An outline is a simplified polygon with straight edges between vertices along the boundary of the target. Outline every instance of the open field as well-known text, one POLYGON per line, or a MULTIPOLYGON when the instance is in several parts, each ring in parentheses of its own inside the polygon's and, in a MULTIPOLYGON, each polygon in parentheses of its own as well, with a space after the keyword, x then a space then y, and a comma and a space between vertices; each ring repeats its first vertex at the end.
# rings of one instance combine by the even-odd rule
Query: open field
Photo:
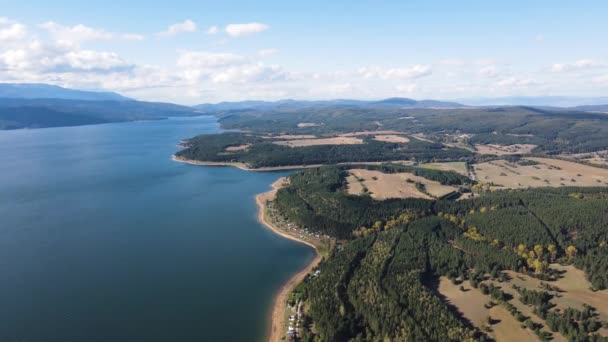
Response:
POLYGON ((602 150, 604 151, 599 151, 587 153, 583 153, 567 155, 563 155, 564 157, 571 158, 575 159, 575 160, 589 163, 604 166, 608 166, 608 150, 602 150))
POLYGON ((451 171, 467 176, 468 172, 467 167, 465 162, 448 162, 444 163, 430 163, 420 164, 419 166, 423 168, 438 170, 445 171, 451 171))
POLYGON ((438 290, 448 303, 457 309, 467 320, 480 329, 485 325, 487 326, 487 318, 490 317, 497 323, 491 325, 492 331, 488 334, 498 342, 505 341, 539 341, 538 337, 528 329, 523 329, 518 321, 503 307, 499 305, 487 309, 484 305, 490 301, 490 297, 482 294, 480 290, 472 287, 466 282, 462 284, 465 291, 460 290, 460 285, 453 284, 447 277, 441 277, 438 290))
POLYGON ((483 305, 489 301, 489 297, 482 294, 480 290, 471 287, 466 283, 462 283, 466 290, 467 291, 462 291, 459 289, 460 285, 453 284, 447 277, 441 277, 438 290, 442 295, 446 297, 447 302, 457 308, 464 317, 474 325, 480 329, 487 321, 487 317, 489 316, 489 310, 483 305))
POLYGON ((538 163, 537 165, 519 165, 502 160, 493 161, 474 165, 475 172, 479 181, 485 183, 493 183, 498 188, 556 187, 563 186, 603 186, 608 185, 608 170, 585 165, 568 161, 544 158, 525 158, 538 163))
MULTIPOLYGON (((602 320, 608 321, 608 290, 595 291, 591 290, 591 283, 587 280, 583 271, 578 269, 573 266, 563 266, 556 264, 552 264, 551 268, 564 271, 563 277, 554 282, 550 282, 551 285, 557 287, 562 291, 559 297, 555 297, 551 300, 558 308, 563 309, 570 307, 581 310, 584 303, 595 307, 602 320)), ((513 271, 505 271, 512 278, 509 282, 529 289, 540 290, 540 285, 542 281, 513 271)))
POLYGON ((500 156, 504 155, 527 154, 531 152, 537 145, 527 144, 501 145, 491 144, 486 145, 475 145, 476 151, 480 154, 487 154, 500 156))
POLYGON ((323 125, 319 123, 312 123, 302 122, 297 124, 297 127, 301 128, 310 127, 317 127, 323 125))
POLYGON ((407 137, 396 135, 377 135, 373 137, 373 140, 382 141, 382 142, 399 143, 406 143, 410 141, 407 137))
POLYGON ((346 133, 340 135, 340 136, 345 137, 365 136, 368 135, 389 135, 402 134, 404 133, 392 130, 379 130, 377 131, 362 131, 346 133))
POLYGON ((269 138, 276 139, 288 140, 297 139, 313 139, 318 138, 314 135, 308 135, 304 134, 300 135, 280 134, 282 135, 269 135, 261 136, 262 138, 269 139, 269 138))
POLYGON ((242 145, 236 146, 231 146, 226 148, 225 151, 230 152, 244 151, 248 149, 251 145, 252 144, 246 144, 242 145))
POLYGON ((352 169, 348 178, 348 193, 357 195, 365 193, 365 188, 372 198, 379 200, 391 198, 423 198, 428 199, 431 197, 416 188, 416 183, 425 184, 426 192, 432 196, 440 197, 458 189, 423 178, 410 173, 403 173, 387 174, 379 171, 359 169, 352 169))
POLYGON ((358 144, 362 144, 363 140, 353 137, 335 137, 331 138, 309 139, 298 139, 278 141, 273 142, 274 144, 292 147, 314 146, 317 145, 335 145, 358 144))
POLYGON ((421 141, 429 142, 431 143, 435 143, 435 141, 431 140, 429 137, 422 133, 418 133, 411 135, 411 136, 421 141))

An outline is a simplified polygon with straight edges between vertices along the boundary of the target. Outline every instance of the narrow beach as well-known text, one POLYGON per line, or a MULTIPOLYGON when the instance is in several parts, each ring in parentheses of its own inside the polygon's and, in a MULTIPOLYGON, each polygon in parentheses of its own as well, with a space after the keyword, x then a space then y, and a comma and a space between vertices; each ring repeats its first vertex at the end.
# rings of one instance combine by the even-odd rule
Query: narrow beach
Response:
POLYGON ((273 200, 278 190, 283 186, 286 180, 283 176, 272 184, 272 190, 256 196, 256 202, 258 206, 258 219, 260 223, 282 237, 296 241, 307 245, 315 250, 315 258, 305 267, 297 273, 285 284, 281 288, 275 298, 273 306, 271 310, 270 323, 267 341, 274 342, 280 341, 285 332, 282 330, 285 326, 285 315, 287 300, 293 289, 320 263, 321 257, 316 247, 311 243, 298 238, 280 229, 266 219, 266 202, 273 200))

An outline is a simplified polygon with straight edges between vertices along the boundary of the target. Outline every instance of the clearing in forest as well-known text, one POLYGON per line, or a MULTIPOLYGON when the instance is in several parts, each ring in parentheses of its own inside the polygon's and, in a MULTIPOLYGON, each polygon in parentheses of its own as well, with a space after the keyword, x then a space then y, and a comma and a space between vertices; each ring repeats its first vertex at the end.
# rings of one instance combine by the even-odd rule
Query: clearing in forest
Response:
POLYGON ((538 145, 526 144, 502 145, 493 144, 481 145, 477 144, 479 145, 475 145, 476 151, 480 154, 485 154, 501 156, 504 155, 527 154, 531 152, 538 145))
POLYGON ((568 161, 544 158, 525 158, 530 163, 536 163, 533 165, 524 165, 512 163, 505 160, 498 160, 474 165, 474 169, 477 176, 477 180, 483 183, 494 184, 496 188, 516 188, 539 187, 582 186, 604 186, 608 185, 608 169, 598 168, 568 161))
MULTIPOLYGON (((559 296, 554 296, 551 302, 555 304, 557 308, 563 310, 569 307, 579 310, 583 310, 583 304, 589 305, 597 309, 597 313, 602 321, 608 321, 608 290, 593 291, 591 283, 587 279, 584 271, 578 269, 573 266, 564 266, 557 264, 553 264, 549 267, 563 272, 562 277, 556 281, 550 282, 543 282, 560 289, 559 296)), ((507 282, 509 287, 514 284, 530 290, 543 291, 540 280, 523 274, 512 271, 505 271, 511 279, 507 282)), ((604 336, 608 336, 608 329, 602 329, 597 332, 604 336)))
POLYGON ((302 122, 297 124, 297 127, 301 128, 310 127, 317 127, 323 125, 319 123, 312 123, 302 122))
POLYGON ((371 197, 378 200, 382 200, 390 198, 421 198, 430 199, 431 196, 440 197, 457 190, 455 187, 445 185, 415 175, 411 173, 397 173, 389 174, 374 170, 356 169, 352 169, 348 178, 348 193, 358 195, 369 193, 371 197), (419 189, 420 185, 416 183, 424 185, 424 192, 419 189))
POLYGON ((245 151, 252 145, 250 144, 243 144, 245 145, 234 146, 230 146, 225 148, 225 151, 228 152, 232 152, 245 151))
POLYGON ((406 143, 410 141, 407 137, 396 135, 392 135, 388 134, 390 135, 377 135, 373 137, 373 140, 382 141, 380 142, 400 143, 406 143))
POLYGON ((261 136, 262 138, 269 139, 280 139, 284 140, 303 139, 313 139, 318 138, 314 135, 310 135, 304 134, 300 135, 282 134, 280 135, 269 135, 261 136))
POLYGON ((353 137, 335 137, 331 138, 307 139, 297 139, 289 140, 273 141, 274 144, 292 147, 299 147, 321 145, 342 145, 359 144, 363 144, 363 140, 353 137))
POLYGON ((487 333, 498 342, 505 341, 535 341, 539 339, 528 329, 523 329, 518 321, 503 307, 499 305, 495 306, 490 309, 486 308, 485 304, 490 302, 490 296, 483 295, 479 289, 471 287, 468 281, 462 284, 465 291, 460 290, 460 285, 453 284, 447 277, 441 277, 438 290, 448 303, 457 309, 467 320, 480 329, 484 326, 488 325, 487 317, 491 317, 494 323, 491 325, 492 331, 487 333))
POLYGON ((438 170, 443 171, 450 171, 458 173, 467 176, 468 174, 467 166, 465 162, 446 162, 444 163, 430 163, 420 164, 419 166, 423 168, 438 170))
POLYGON ((345 137, 365 136, 370 135, 397 135, 402 134, 404 133, 392 130, 379 130, 377 131, 362 131, 346 133, 340 135, 340 136, 345 137))
POLYGON ((602 151, 574 154, 566 155, 562 156, 568 158, 573 158, 578 161, 585 162, 602 166, 608 166, 608 150, 602 150, 602 151))

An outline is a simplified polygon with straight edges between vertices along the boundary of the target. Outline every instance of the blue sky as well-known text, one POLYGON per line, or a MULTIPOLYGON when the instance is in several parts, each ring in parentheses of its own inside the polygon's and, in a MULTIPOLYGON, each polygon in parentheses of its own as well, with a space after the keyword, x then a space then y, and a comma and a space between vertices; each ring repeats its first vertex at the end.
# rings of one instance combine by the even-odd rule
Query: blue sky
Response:
POLYGON ((394 96, 444 99, 517 95, 559 95, 592 96, 606 95, 608 88, 608 46, 605 42, 608 31, 608 3, 604 1, 377 1, 213 1, 167 1, 163 3, 146 1, 103 2, 99 1, 24 1, 3 4, 0 10, 0 82, 42 82, 87 89, 117 91, 140 99, 178 102, 187 104, 228 100, 295 98, 299 99, 354 98, 370 99, 394 96))

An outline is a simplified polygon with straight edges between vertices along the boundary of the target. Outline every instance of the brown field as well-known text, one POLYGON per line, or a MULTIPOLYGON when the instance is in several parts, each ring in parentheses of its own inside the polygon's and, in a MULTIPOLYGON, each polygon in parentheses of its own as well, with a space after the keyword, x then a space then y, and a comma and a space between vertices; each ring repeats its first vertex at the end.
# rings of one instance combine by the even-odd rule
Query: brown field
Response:
POLYGON ((298 122, 297 127, 301 128, 310 127, 317 127, 323 125, 319 123, 308 123, 302 122, 304 123, 299 123, 298 122))
POLYGON ((488 154, 501 156, 502 155, 527 154, 531 152, 537 145, 527 144, 501 145, 491 144, 486 145, 475 145, 476 151, 480 154, 488 154))
POLYGON ((368 135, 387 135, 404 134, 401 132, 390 130, 379 130, 377 131, 362 131, 346 133, 340 135, 340 136, 345 137, 363 136, 368 135))
MULTIPOLYGON (((561 291, 559 295, 553 298, 552 301, 559 309, 563 310, 569 307, 581 310, 585 304, 595 307, 601 321, 608 321, 608 290, 595 291, 591 290, 591 283, 587 280, 584 272, 572 266, 562 266, 558 264, 552 264, 551 268, 564 271, 563 277, 553 282, 548 282, 550 285, 558 287, 561 291)), ((512 279, 507 282, 508 286, 504 286, 505 292, 514 291, 510 288, 512 283, 522 287, 533 290, 542 290, 540 280, 512 271, 505 271, 512 279)), ((602 329, 598 332, 604 336, 608 336, 608 330, 602 329)), ((513 292, 514 298, 518 298, 517 294, 513 292)), ((526 316, 528 313, 520 309, 526 316)), ((555 337, 559 337, 559 334, 554 334, 555 337)), ((514 300, 510 303, 516 304, 514 300)))
POLYGON ((490 301, 490 297, 483 295, 479 289, 472 288, 467 281, 461 285, 465 288, 465 291, 460 291, 460 285, 455 285, 446 277, 441 277, 438 291, 443 295, 448 303, 453 306, 469 321, 474 325, 479 328, 487 324, 487 317, 490 316, 496 323, 491 326, 493 331, 488 334, 498 342, 507 341, 538 341, 539 339, 531 331, 522 328, 520 323, 502 306, 498 305, 488 309, 483 305, 490 301))
POLYGON ((446 171, 451 171, 467 176, 468 172, 467 167, 465 162, 447 162, 445 163, 430 163, 420 164, 419 166, 423 168, 433 169, 437 170, 446 171))
POLYGON ((406 143, 410 141, 407 137, 396 135, 377 135, 373 137, 373 140, 381 141, 381 142, 402 143, 406 143))
POLYGON ((244 151, 248 149, 251 145, 252 144, 246 144, 242 145, 236 146, 231 146, 226 148, 225 151, 230 152, 244 151))
POLYGON ((466 282, 462 284, 467 291, 464 292, 459 290, 460 285, 453 284, 447 277, 441 277, 438 290, 442 295, 446 297, 448 303, 456 307, 464 317, 477 327, 480 327, 484 325, 489 314, 489 309, 485 308, 483 305, 489 301, 489 297, 482 294, 480 290, 473 288, 466 282))
POLYGON ((292 147, 314 146, 317 145, 335 145, 358 144, 362 144, 363 140, 353 137, 335 137, 331 138, 309 139, 296 139, 290 140, 274 141, 273 143, 278 145, 282 145, 292 147))
POLYGON ((416 176, 410 173, 403 173, 387 174, 379 171, 359 169, 352 169, 348 178, 348 193, 358 195, 363 193, 364 187, 367 188, 373 199, 381 200, 391 198, 406 198, 410 197, 417 198, 431 198, 426 194, 421 192, 416 188, 415 183, 406 182, 407 178, 414 182, 425 184, 427 192, 433 196, 440 197, 456 190, 454 187, 443 185, 437 182, 428 180, 424 178, 416 176), (363 182, 358 180, 363 178, 363 182))
POLYGON ((525 158, 538 162, 538 165, 518 165, 502 160, 493 161, 474 165, 475 172, 477 176, 478 181, 485 183, 493 183, 498 188, 556 187, 563 186, 603 186, 608 185, 608 169, 598 168, 568 161, 544 158, 525 158))
POLYGON ((284 134, 280 135, 271 136, 273 135, 260 136, 263 138, 268 139, 281 139, 285 140, 300 139, 313 139, 318 138, 314 135, 295 135, 284 134))
MULTIPOLYGON (((521 323, 516 320, 506 309, 501 306, 496 306, 490 309, 490 314, 493 320, 500 321, 499 323, 492 325, 493 332, 491 334, 497 342, 506 341, 504 342, 518 341, 522 342, 531 341, 541 341, 531 330, 522 328, 521 323)), ((556 337, 555 341, 559 341, 556 337)))
POLYGON ((432 143, 434 143, 436 142, 430 139, 425 135, 422 133, 416 133, 411 136, 419 140, 432 143))
POLYGON ((563 157, 572 158, 578 161, 581 161, 602 166, 608 166, 608 150, 599 151, 586 153, 573 154, 569 155, 563 155, 563 157))

